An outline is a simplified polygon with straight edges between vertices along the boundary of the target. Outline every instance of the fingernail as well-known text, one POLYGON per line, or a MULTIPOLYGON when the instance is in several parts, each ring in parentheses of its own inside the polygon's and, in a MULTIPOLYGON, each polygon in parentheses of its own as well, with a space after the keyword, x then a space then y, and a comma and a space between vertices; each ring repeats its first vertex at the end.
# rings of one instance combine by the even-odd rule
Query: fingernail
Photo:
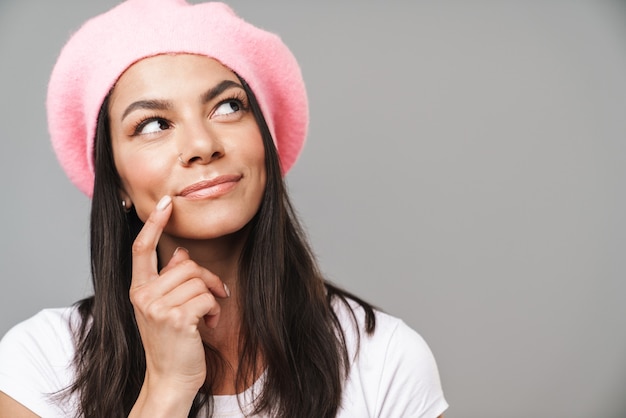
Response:
POLYGON ((173 256, 175 256, 179 250, 182 250, 188 253, 189 253, 187 249, 183 247, 177 247, 173 253, 173 256))
POLYGON ((170 205, 172 200, 170 196, 168 195, 166 195, 159 201, 156 207, 157 210, 159 211, 163 211, 170 205))
POLYGON ((223 286, 228 298, 230 298, 231 294, 229 289, 227 285, 224 282, 223 286))

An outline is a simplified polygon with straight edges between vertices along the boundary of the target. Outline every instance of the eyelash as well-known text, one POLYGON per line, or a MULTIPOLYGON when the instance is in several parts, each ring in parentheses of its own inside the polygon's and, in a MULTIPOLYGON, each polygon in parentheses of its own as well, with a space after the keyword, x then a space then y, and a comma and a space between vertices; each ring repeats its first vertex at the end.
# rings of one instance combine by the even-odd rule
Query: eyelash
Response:
POLYGON ((240 111, 244 112, 249 110, 247 98, 246 93, 240 90, 238 90, 231 95, 231 96, 220 101, 215 107, 215 109, 219 108, 222 104, 232 101, 234 101, 238 103, 240 107, 240 111))
MULTIPOLYGON (((248 102, 246 94, 242 91, 233 92, 231 96, 224 99, 217 103, 214 109, 218 108, 222 105, 233 100, 239 104, 240 108, 239 112, 245 112, 249 110, 248 102)), ((168 125, 172 125, 167 119, 155 114, 144 117, 137 121, 134 125, 132 129, 132 136, 136 136, 141 135, 141 130, 148 124, 155 121, 164 121, 168 125)))
POLYGON ((143 118, 137 121, 134 125, 132 129, 133 134, 131 135, 133 136, 137 136, 141 134, 141 130, 148 124, 152 122, 161 120, 166 122, 169 126, 170 123, 164 118, 155 114, 156 115, 151 115, 143 118))

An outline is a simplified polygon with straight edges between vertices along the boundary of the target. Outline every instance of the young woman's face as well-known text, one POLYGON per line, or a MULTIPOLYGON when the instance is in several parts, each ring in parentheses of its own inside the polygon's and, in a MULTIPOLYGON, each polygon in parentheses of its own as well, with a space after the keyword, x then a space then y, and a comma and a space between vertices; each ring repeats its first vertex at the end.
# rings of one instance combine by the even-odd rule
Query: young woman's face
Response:
POLYGON ((112 93, 109 108, 111 137, 115 164, 122 181, 121 197, 134 206, 140 219, 144 221, 164 194, 173 198, 173 212, 165 232, 182 238, 201 239, 215 238, 238 231, 250 221, 259 208, 266 182, 264 148, 261 136, 244 89, 234 73, 213 59, 197 55, 180 54, 156 56, 144 59, 131 66, 119 79, 112 93))

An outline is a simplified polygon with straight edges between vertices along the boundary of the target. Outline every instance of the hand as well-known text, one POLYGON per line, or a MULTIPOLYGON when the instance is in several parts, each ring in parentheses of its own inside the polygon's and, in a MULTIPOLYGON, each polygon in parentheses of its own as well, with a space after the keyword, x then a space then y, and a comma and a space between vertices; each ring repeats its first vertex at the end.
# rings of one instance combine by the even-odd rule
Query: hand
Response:
POLYGON ((158 273, 156 246, 172 211, 171 197, 166 196, 159 203, 146 222, 133 244, 132 281, 130 289, 130 299, 133 306, 146 357, 146 379, 143 384, 149 391, 172 395, 171 391, 182 394, 195 395, 204 382, 206 375, 205 353, 198 327, 201 320, 210 328, 216 327, 219 320, 220 306, 214 297, 227 298, 228 294, 221 280, 216 276, 190 259, 188 253, 183 249, 178 249, 164 268, 158 273))

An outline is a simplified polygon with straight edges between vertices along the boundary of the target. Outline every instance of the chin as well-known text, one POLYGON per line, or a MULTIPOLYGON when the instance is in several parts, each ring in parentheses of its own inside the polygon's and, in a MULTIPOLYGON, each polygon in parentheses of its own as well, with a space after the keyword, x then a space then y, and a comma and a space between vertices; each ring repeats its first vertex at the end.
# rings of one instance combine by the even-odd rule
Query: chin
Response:
POLYGON ((204 222, 171 222, 165 231, 169 235, 183 239, 200 240, 210 240, 217 239, 229 236, 235 236, 247 232, 250 219, 216 221, 207 222, 205 219, 204 222))

